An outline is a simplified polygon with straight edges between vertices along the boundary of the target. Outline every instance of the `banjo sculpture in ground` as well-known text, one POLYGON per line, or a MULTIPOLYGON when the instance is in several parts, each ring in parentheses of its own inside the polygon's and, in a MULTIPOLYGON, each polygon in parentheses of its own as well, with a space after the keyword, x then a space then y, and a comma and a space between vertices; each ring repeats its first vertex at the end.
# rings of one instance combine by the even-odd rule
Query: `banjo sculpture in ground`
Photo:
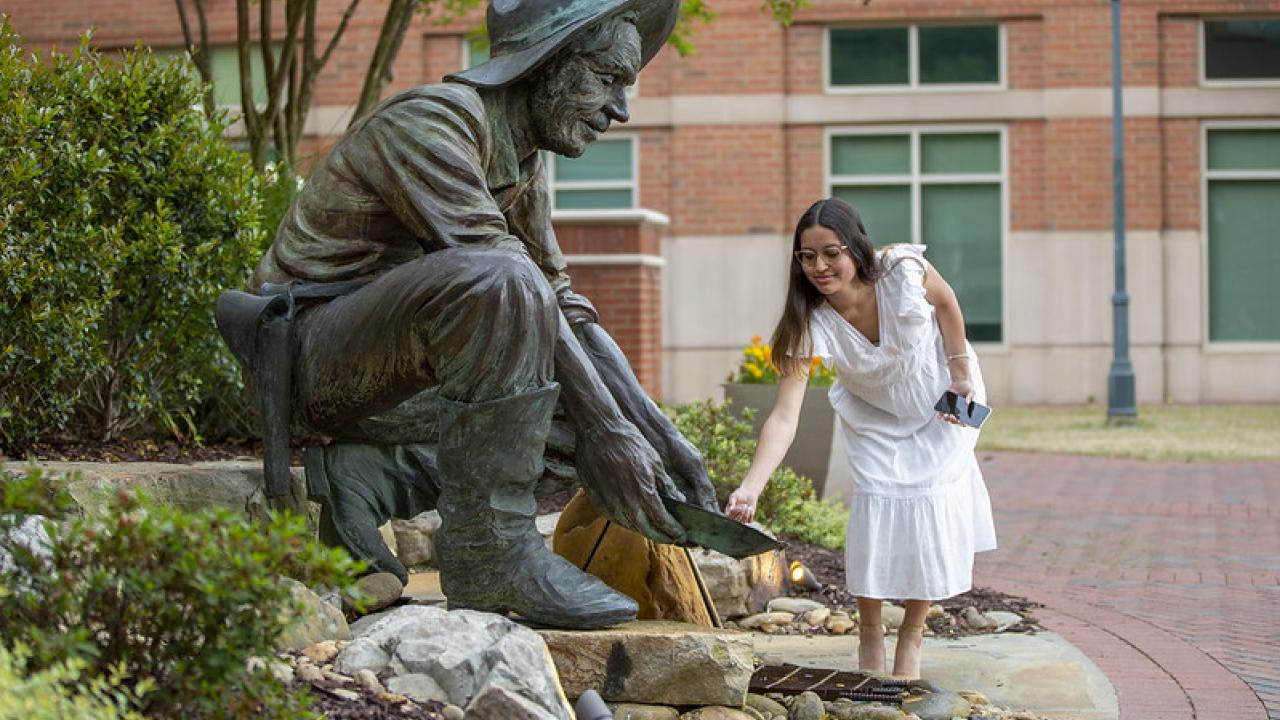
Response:
POLYGON ((305 453, 310 496, 322 504, 321 537, 405 583, 406 572, 376 531, 385 520, 438 508, 443 521, 437 537, 441 584, 450 606, 514 613, 535 622, 578 629, 607 626, 635 618, 637 603, 547 550, 535 526, 535 497, 580 483, 601 515, 660 543, 688 544, 698 540, 664 508, 663 496, 717 511, 703 459, 646 395, 590 303, 572 290, 551 224, 546 177, 539 149, 577 158, 611 123, 628 120, 626 88, 667 39, 677 16, 678 0, 493 0, 486 16, 493 58, 482 64, 390 98, 351 128, 311 176, 287 213, 252 279, 253 293, 229 292, 219 299, 218 327, 255 380, 264 416, 268 495, 287 493, 289 431, 334 439, 305 453))

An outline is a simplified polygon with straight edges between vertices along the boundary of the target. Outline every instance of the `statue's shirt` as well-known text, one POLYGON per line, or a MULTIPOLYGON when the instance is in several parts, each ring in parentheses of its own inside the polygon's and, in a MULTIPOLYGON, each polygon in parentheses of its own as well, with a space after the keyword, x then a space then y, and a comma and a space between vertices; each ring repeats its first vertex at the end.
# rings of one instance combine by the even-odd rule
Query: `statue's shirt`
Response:
POLYGON ((320 282, 371 279, 396 266, 436 250, 460 246, 524 248, 560 292, 568 289, 565 262, 550 224, 546 176, 537 152, 521 163, 501 118, 490 117, 476 89, 462 84, 444 83, 417 87, 390 98, 350 129, 313 173, 280 224, 273 244, 258 266, 252 285, 296 279, 320 282))

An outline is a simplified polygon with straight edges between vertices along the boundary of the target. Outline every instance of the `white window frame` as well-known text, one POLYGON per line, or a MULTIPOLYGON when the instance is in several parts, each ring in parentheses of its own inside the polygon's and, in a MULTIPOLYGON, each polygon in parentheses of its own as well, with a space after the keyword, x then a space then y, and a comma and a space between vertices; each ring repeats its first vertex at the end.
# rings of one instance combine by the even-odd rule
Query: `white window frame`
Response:
POLYGON ((1205 36, 1205 23, 1209 22, 1256 19, 1261 20, 1273 20, 1280 21, 1280 15, 1268 15, 1255 17, 1241 16, 1210 16, 1202 17, 1197 24, 1197 45, 1198 81, 1200 86, 1215 88, 1257 88, 1280 87, 1280 77, 1260 79, 1211 79, 1206 77, 1207 67, 1205 36))
POLYGON ((822 46, 822 81, 825 94, 880 94, 910 92, 983 92, 1008 90, 1006 23, 999 21, 975 21, 944 23, 842 24, 824 27, 822 46), (949 26, 953 27, 974 26, 984 26, 995 24, 998 29, 998 83, 979 83, 947 84, 937 83, 923 84, 919 83, 918 30, 922 25, 928 27, 949 26), (831 85, 831 31, 842 29, 901 28, 905 26, 908 30, 908 83, 888 85, 831 85))
POLYGON ((1202 121, 1200 132, 1200 166, 1201 172, 1200 187, 1201 221, 1201 305, 1202 350, 1208 353, 1235 354, 1280 353, 1280 341, 1261 341, 1253 342, 1231 341, 1211 341, 1210 336, 1210 253, 1208 187, 1211 180, 1280 180, 1280 170, 1209 170, 1208 165, 1208 137, 1211 130, 1267 130, 1280 129, 1280 120, 1237 120, 1202 121))
POLYGON ((875 186, 908 184, 911 200, 911 243, 922 243, 921 190, 926 184, 985 184, 998 183, 1000 188, 1001 266, 1001 342, 973 342, 975 346, 1004 353, 1009 348, 1009 321, 1010 291, 1009 272, 1010 211, 1008 127, 1004 125, 982 124, 956 124, 952 125, 910 125, 830 126, 824 129, 823 171, 825 196, 833 197, 836 186, 875 186), (997 173, 929 174, 922 173, 921 135, 956 134, 995 134, 999 137, 1001 170, 997 173), (909 173, 890 175, 833 175, 832 170, 834 140, 839 137, 898 135, 908 134, 911 166, 909 173))
MULTIPOLYGON (((466 34, 460 35, 460 69, 465 70, 470 69, 470 37, 466 34)), ((625 95, 628 100, 632 99, 638 96, 640 82, 638 76, 636 82, 630 85, 625 88, 625 95)))
POLYGON ((553 211, 558 212, 589 213, 612 213, 640 208, 640 136, 631 132, 610 133, 601 136, 596 142, 628 140, 631 144, 631 176, 628 180, 556 181, 555 168, 558 157, 555 153, 548 152, 544 153, 548 182, 548 190, 553 211), (624 208, 604 208, 587 210, 558 208, 556 201, 558 191, 579 191, 582 190, 631 190, 631 206, 624 208))

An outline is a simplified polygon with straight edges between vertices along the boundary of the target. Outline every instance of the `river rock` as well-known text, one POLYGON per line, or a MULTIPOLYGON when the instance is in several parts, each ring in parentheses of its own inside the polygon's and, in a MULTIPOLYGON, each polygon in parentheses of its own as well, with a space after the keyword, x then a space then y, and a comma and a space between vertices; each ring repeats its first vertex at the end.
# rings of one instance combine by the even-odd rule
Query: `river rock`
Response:
POLYGON ((756 629, 766 625, 783 625, 790 624, 794 619, 794 614, 787 612, 764 612, 741 619, 739 622, 740 627, 747 629, 756 629))
POLYGON ((997 623, 977 610, 974 606, 970 605, 965 607, 961 614, 961 619, 967 627, 977 630, 991 630, 997 627, 997 623))
POLYGON ((390 523, 395 535, 397 550, 397 557, 407 568, 414 569, 435 566, 435 548, 434 537, 441 524, 441 519, 437 511, 428 511, 408 520, 393 519, 390 523))
POLYGON ((823 604, 806 598, 781 597, 772 599, 768 604, 766 609, 770 612, 783 612, 790 613, 794 615, 801 615, 813 610, 824 608, 823 604))
POLYGON ((737 618, 749 614, 748 602, 750 595, 747 570, 740 561, 717 552, 699 548, 694 548, 691 553, 698 568, 714 604, 722 618, 737 618))
POLYGON ((747 634, 667 621, 637 621, 600 631, 539 630, 554 660, 565 693, 576 698, 588 689, 596 689, 606 701, 664 705, 722 705, 734 707, 742 705, 754 667, 752 641, 747 634))
POLYGON ((839 700, 826 703, 828 720, 901 720, 905 717, 904 713, 897 708, 877 703, 855 702, 844 700, 839 700))
POLYGON ((988 619, 996 623, 996 632, 1002 632, 1022 622, 1025 619, 1017 613, 997 610, 983 613, 988 619))
POLYGON ((300 650, 325 641, 351 640, 351 632, 342 612, 326 602, 300 582, 289 578, 279 578, 289 589, 292 602, 300 607, 296 614, 291 610, 286 610, 290 623, 277 641, 277 648, 282 651, 300 650))
POLYGON ((706 706, 688 712, 680 716, 680 720, 753 720, 750 715, 738 709, 721 706, 706 706))
MULTIPOLYGON (((483 712, 496 712, 502 707, 516 716, 540 707, 539 719, 569 720, 573 717, 545 644, 535 632, 498 615, 467 610, 448 611, 432 606, 403 606, 380 618, 338 655, 334 668, 348 674, 365 668, 381 676, 428 675, 444 690, 448 702, 466 708, 484 692, 495 687, 509 692, 491 693, 482 703, 483 712), (510 696, 520 696, 525 702, 511 700, 510 696)), ((413 696, 391 678, 385 683, 391 691, 413 696)))
POLYGON ((826 713, 825 705, 818 695, 810 691, 805 691, 796 697, 790 709, 790 720, 824 720, 826 713))
POLYGON ((748 695, 745 702, 746 706, 754 709, 759 712, 767 718, 770 717, 785 720, 787 713, 787 709, 781 704, 765 696, 753 693, 748 695))
POLYGON ((826 621, 832 614, 830 609, 824 606, 809 611, 803 614, 802 620, 805 624, 811 627, 816 627, 823 626, 826 621))
POLYGON ((926 681, 914 681, 910 687, 907 698, 903 702, 901 708, 903 712, 914 714, 922 720, 950 720, 955 717, 968 718, 972 710, 971 705, 957 693, 940 687, 926 681))
MULTIPOLYGON (((406 696, 414 700, 421 702, 437 701, 448 702, 448 694, 432 676, 421 673, 409 673, 388 678, 385 684, 386 689, 390 692, 406 696)), ((366 669, 360 669, 357 673, 373 672, 366 669)))
POLYGON ((833 612, 827 619, 824 625, 829 633, 840 635, 846 634, 856 627, 856 623, 847 613, 841 612, 833 612))
POLYGON ((881 612, 882 624, 889 629, 895 629, 901 626, 905 617, 905 608, 886 602, 882 606, 881 612))
POLYGON ((680 715, 679 711, 672 707, 659 705, 651 705, 628 703, 623 703, 615 706, 613 720, 679 720, 680 715))

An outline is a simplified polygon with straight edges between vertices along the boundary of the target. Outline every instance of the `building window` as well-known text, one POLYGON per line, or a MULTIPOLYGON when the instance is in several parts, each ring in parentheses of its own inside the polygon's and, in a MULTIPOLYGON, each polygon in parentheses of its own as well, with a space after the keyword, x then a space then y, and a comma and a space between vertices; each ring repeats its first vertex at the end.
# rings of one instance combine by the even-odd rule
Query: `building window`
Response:
MULTIPOLYGON (((211 79, 215 104, 221 107, 240 107, 241 101, 238 47, 234 45, 212 46, 210 53, 210 63, 211 79)), ((268 92, 262 55, 257 45, 250 47, 250 59, 253 93, 255 105, 264 109, 268 102, 268 92)), ((187 53, 186 48, 158 48, 152 50, 157 58, 163 60, 186 59, 187 53)), ((196 73, 194 63, 191 67, 192 74, 196 73)), ((276 48, 278 58, 280 48, 276 48)))
POLYGON ((628 209, 637 207, 638 193, 637 168, 638 164, 637 139, 630 137, 603 138, 588 146, 586 151, 580 158, 568 158, 547 153, 554 208, 560 210, 628 209))
POLYGON ((829 28, 827 36, 827 84, 830 89, 929 88, 1002 85, 1003 81, 1002 25, 912 25, 895 27, 829 28))
POLYGON ((1256 19, 1206 20, 1202 26, 1202 77, 1205 82, 1247 83, 1280 81, 1280 18, 1256 19))
POLYGON ((1280 126, 1261 128, 1224 128, 1207 130, 1205 158, 1206 200, 1208 243, 1208 339, 1212 342, 1280 342, 1280 320, 1275 293, 1275 270, 1280 267, 1280 244, 1277 240, 1277 230, 1280 226, 1280 126))
POLYGON ((1003 341, 1003 249, 1005 193, 1004 132, 999 129, 906 130, 892 131, 833 131, 828 138, 829 192, 850 202, 858 211, 873 242, 878 246, 906 242, 927 244, 929 260, 955 289, 966 319, 968 339, 977 342, 1003 341))

